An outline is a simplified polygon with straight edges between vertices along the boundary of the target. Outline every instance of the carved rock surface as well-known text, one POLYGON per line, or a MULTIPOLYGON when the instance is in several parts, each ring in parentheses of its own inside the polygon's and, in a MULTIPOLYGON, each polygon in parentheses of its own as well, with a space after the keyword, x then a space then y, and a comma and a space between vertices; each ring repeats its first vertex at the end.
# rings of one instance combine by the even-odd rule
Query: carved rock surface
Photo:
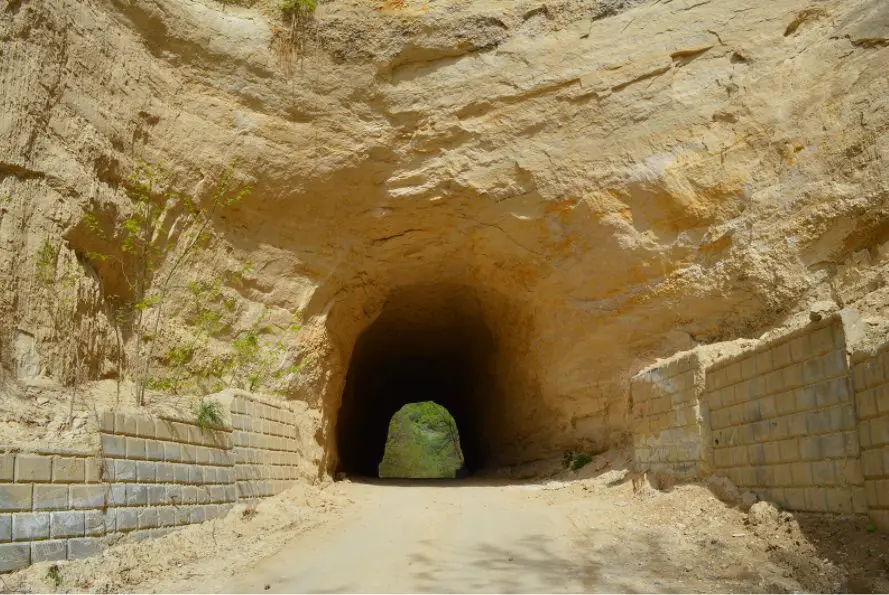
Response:
MULTIPOLYGON (((240 177, 254 186, 250 197, 213 223, 224 245, 189 266, 193 277, 251 266, 233 297, 231 335, 251 326, 264 307, 280 329, 300 310, 304 323, 296 349, 312 363, 276 388, 320 411, 318 466, 335 468, 337 422, 355 342, 389 304, 406 328, 459 319, 468 311, 485 322, 495 345, 485 367, 496 386, 483 408, 479 450, 497 462, 527 460, 573 447, 595 449, 620 441, 626 429, 628 378, 655 359, 700 344, 757 335, 814 302, 828 300, 875 314, 874 328, 884 329, 889 231, 889 52, 886 45, 889 4, 882 0, 729 0, 504 2, 499 0, 388 1, 342 0, 323 2, 301 34, 300 56, 280 42, 287 29, 269 0, 249 8, 207 0, 13 0, 0 10, 0 357, 7 380, 23 382, 15 370, 63 378, 68 360, 55 346, 32 285, 34 253, 47 236, 62 241, 61 258, 81 275, 82 332, 85 379, 112 378, 119 345, 101 305, 114 279, 84 256, 96 247, 81 225, 87 211, 122 217, 131 208, 122 186, 137 160, 162 161, 174 170, 180 191, 204 197, 223 166, 237 160, 240 177)), ((189 334, 187 324, 173 323, 165 338, 189 334)), ((211 346, 222 351, 232 337, 220 337, 211 346)))

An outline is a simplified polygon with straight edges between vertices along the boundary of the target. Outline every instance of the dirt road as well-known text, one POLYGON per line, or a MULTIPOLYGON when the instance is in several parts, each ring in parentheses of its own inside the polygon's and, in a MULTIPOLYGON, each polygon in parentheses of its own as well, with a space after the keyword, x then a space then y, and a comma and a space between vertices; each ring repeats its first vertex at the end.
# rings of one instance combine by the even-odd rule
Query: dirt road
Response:
POLYGON ((547 479, 500 481, 489 478, 444 482, 344 482, 297 486, 256 506, 239 505, 226 517, 178 531, 156 540, 123 541, 96 557, 60 564, 55 574, 49 572, 50 563, 40 563, 4 578, 10 590, 40 592, 702 592, 889 592, 889 536, 865 530, 866 519, 778 513, 760 520, 720 501, 703 485, 683 485, 660 492, 643 480, 635 487, 622 467, 626 454, 602 455, 580 473, 560 472, 557 460, 547 479))
POLYGON ((237 592, 257 592, 270 585, 270 592, 411 592, 546 591, 573 592, 600 589, 612 591, 621 589, 619 580, 607 574, 598 577, 578 554, 578 541, 585 537, 559 507, 550 507, 528 498, 525 492, 487 485, 432 483, 418 485, 358 484, 352 495, 358 505, 344 517, 304 535, 229 586, 237 592))
MULTIPOLYGON (((671 517, 661 526, 643 520, 636 522, 624 511, 633 495, 629 487, 612 491, 617 498, 578 498, 567 486, 515 485, 471 482, 413 484, 355 483, 348 490, 355 504, 345 515, 299 536, 277 553, 220 585, 206 585, 208 592, 221 588, 237 592, 496 592, 660 592, 722 590, 769 591, 792 586, 775 583, 787 573, 772 565, 764 555, 755 555, 737 535, 737 518, 713 524, 715 551, 709 538, 700 544, 680 537, 671 517)), ((694 497, 713 498, 695 492, 694 497)))

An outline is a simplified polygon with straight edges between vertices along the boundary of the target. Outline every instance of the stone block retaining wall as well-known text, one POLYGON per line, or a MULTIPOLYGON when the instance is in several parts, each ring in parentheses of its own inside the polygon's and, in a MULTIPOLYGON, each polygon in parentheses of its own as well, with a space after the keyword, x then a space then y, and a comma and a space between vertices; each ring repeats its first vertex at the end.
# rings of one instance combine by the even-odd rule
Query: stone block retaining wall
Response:
POLYGON ((101 549, 101 538, 107 534, 105 505, 106 499, 106 485, 102 483, 100 459, 94 453, 73 451, 46 451, 23 453, 10 450, 0 454, 0 519, 0 571, 16 570, 33 562, 81 558, 101 549))
POLYGON ((102 417, 100 426, 101 452, 103 456, 103 479, 108 487, 106 502, 107 507, 106 526, 109 533, 125 533, 138 530, 151 530, 201 522, 225 514, 236 499, 234 480, 231 431, 227 429, 209 430, 184 421, 156 418, 149 415, 129 415, 107 412, 102 417))
POLYGON ((632 412, 635 429, 633 439, 634 458, 641 464, 654 471, 669 470, 684 475, 698 475, 707 463, 702 445, 701 426, 698 419, 701 415, 700 404, 701 385, 696 378, 699 366, 697 355, 692 352, 665 365, 647 369, 635 377, 631 385, 632 412))
POLYGON ((286 402, 275 403, 244 393, 236 393, 231 401, 233 427, 202 429, 189 420, 106 411, 99 414, 99 451, 40 450, 26 453, 12 447, 0 448, 0 572, 11 571, 40 561, 71 560, 89 556, 124 537, 136 540, 166 534, 174 529, 225 515, 239 499, 251 501, 279 493, 292 484, 299 460, 296 442, 296 419, 286 402))
POLYGON ((769 340, 752 350, 708 365, 687 356, 644 370, 631 381, 635 417, 634 454, 638 468, 671 471, 681 476, 689 474, 690 441, 697 437, 701 461, 696 467, 700 478, 712 472, 729 478, 740 487, 792 510, 839 513, 867 513, 885 529, 889 527, 889 344, 876 353, 856 354, 853 375, 842 315, 834 315, 797 331, 769 340), (670 410, 636 408, 637 396, 661 389, 651 389, 653 379, 684 388, 671 394, 670 410), (704 383, 697 397, 676 375, 696 373, 697 387, 704 383), (687 404, 695 398, 699 406, 694 426, 678 424, 686 419, 687 404), (663 417, 674 421, 664 427, 663 417))
POLYGON ((301 456, 299 449, 299 434, 296 415, 285 402, 267 401, 236 395, 231 404, 238 498, 250 499, 275 495, 290 487, 299 476, 299 464, 301 456))
POLYGON ((818 512, 863 513, 867 511, 860 462, 860 451, 843 328, 840 319, 831 319, 770 342, 750 353, 715 364, 705 372, 707 391, 704 397, 709 406, 714 471, 729 478, 742 489, 749 490, 788 509, 818 512))
POLYGON ((852 360, 856 361, 853 372, 861 449, 861 459, 867 504, 871 517, 884 529, 889 530, 889 345, 885 345, 874 353, 865 354, 852 360))

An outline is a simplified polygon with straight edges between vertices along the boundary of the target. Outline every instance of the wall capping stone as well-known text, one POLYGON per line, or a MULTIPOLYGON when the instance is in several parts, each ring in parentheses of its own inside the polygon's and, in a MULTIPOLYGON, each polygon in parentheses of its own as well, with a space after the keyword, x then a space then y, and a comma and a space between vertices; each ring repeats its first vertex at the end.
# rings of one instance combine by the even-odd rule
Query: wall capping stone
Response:
POLYGON ((725 368, 737 362, 745 360, 752 355, 792 341, 800 337, 808 335, 813 332, 844 321, 839 311, 824 317, 819 321, 813 322, 801 328, 795 329, 783 334, 770 337, 746 348, 740 353, 725 357, 712 362, 706 371, 713 372, 725 368))
POLYGON ((96 451, 88 449, 79 449, 52 447, 45 447, 39 446, 35 447, 21 446, 17 446, 9 444, 0 444, 0 454, 15 454, 19 453, 24 454, 55 455, 69 457, 90 457, 96 455, 96 451))

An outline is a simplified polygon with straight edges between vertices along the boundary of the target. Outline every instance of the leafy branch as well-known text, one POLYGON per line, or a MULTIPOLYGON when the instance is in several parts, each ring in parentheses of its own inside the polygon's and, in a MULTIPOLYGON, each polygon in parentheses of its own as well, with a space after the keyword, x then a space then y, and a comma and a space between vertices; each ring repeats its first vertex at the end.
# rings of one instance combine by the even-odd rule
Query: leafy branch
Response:
MULTIPOLYGON (((141 162, 127 181, 127 194, 131 202, 131 212, 110 236, 118 243, 116 254, 90 252, 86 256, 97 263, 112 260, 118 264, 131 298, 129 307, 134 338, 132 365, 135 370, 135 394, 138 405, 144 404, 146 389, 164 387, 176 391, 180 383, 176 378, 170 384, 151 378, 157 340, 162 327, 169 318, 167 307, 173 289, 178 286, 185 267, 195 256, 213 242, 212 223, 219 212, 242 200, 250 191, 250 187, 236 183, 234 169, 230 166, 222 172, 209 198, 201 204, 197 200, 174 190, 174 176, 160 165, 141 162)), ((107 237, 95 214, 88 213, 83 220, 88 230, 97 237, 107 237)), ((183 351, 167 352, 167 360, 181 363, 188 348, 182 346, 183 351)), ((119 314, 112 318, 117 325, 122 324, 126 317, 119 314)))
POLYGON ((72 375, 72 390, 69 404, 68 425, 73 422, 74 411, 81 361, 76 324, 77 296, 79 277, 73 270, 60 271, 61 246, 55 244, 49 239, 45 239, 34 256, 35 273, 34 278, 43 296, 39 301, 48 315, 54 335, 53 339, 62 345, 63 359, 70 367, 72 375))
MULTIPOLYGON (((287 365, 287 346, 281 338, 273 342, 264 340, 263 336, 273 333, 273 329, 267 326, 267 311, 264 310, 261 315, 248 330, 242 333, 233 341, 234 363, 230 382, 234 385, 249 391, 255 391, 289 375, 298 374, 306 363, 304 359, 292 364, 287 365)), ((301 313, 297 312, 290 323, 285 332, 296 333, 301 329, 301 313)))

